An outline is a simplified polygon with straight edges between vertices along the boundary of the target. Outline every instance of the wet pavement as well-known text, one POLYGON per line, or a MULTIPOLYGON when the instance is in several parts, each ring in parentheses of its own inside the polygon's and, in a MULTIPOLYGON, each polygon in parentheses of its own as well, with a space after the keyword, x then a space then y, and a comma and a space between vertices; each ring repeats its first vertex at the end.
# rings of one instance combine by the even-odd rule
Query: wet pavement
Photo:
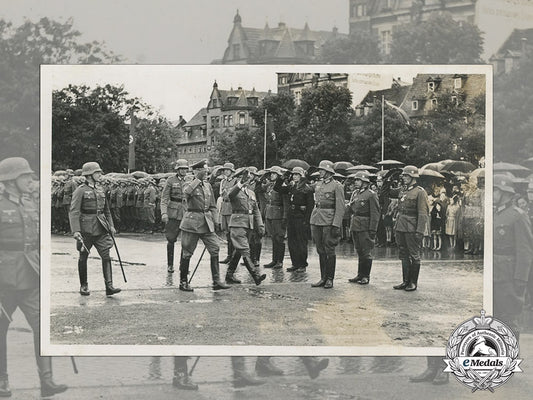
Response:
MULTIPOLYGON (((426 252, 419 280, 419 290, 412 293, 394 291, 390 288, 402 278, 396 248, 377 248, 370 285, 360 286, 346 282, 356 274, 357 260, 352 245, 345 242, 339 246, 334 290, 310 289, 310 283, 319 279, 318 259, 314 247, 309 245, 309 266, 305 272, 286 272, 290 259, 287 251, 283 270, 264 270, 268 278, 257 288, 244 267, 239 265, 237 275, 244 283, 223 291, 212 291, 208 256, 202 259, 191 283, 195 293, 185 293, 177 290, 179 273, 166 273, 166 242, 163 235, 124 234, 116 237, 129 283, 123 283, 118 263, 114 263, 114 283, 124 291, 111 298, 105 297, 100 261, 94 249, 89 259, 89 283, 92 295, 84 298, 78 294, 77 257, 74 240, 68 236, 52 236, 51 305, 52 343, 71 344, 204 344, 311 345, 364 345, 439 346, 444 343, 451 329, 463 320, 478 312, 482 305, 482 258, 446 252, 426 252), (113 329, 120 325, 118 335, 113 329), (434 330, 424 328, 429 324, 434 330)), ((265 238, 261 263, 268 263, 271 258, 271 243, 265 238)), ((191 271, 196 267, 203 246, 200 242, 191 262, 191 271)), ((225 274, 226 266, 221 265, 221 277, 225 274)), ((226 248, 223 243, 220 255, 225 255, 226 248)), ((179 241, 176 245, 176 256, 180 250, 179 241)))

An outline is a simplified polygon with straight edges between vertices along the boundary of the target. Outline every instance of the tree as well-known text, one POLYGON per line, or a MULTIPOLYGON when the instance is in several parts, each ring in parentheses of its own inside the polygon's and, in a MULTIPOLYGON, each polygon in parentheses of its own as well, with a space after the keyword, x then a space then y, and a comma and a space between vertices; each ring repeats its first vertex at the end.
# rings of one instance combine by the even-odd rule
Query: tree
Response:
POLYGON ((396 27, 393 31, 391 47, 390 61, 394 63, 407 64, 413 63, 422 64, 462 64, 483 63, 480 58, 483 48, 483 41, 480 30, 474 25, 463 21, 459 22, 455 21, 450 13, 446 12, 432 13, 427 21, 420 22, 416 21, 396 27))
POLYGON ((519 68, 505 75, 501 75, 495 78, 494 87, 494 153, 497 161, 516 162, 521 159, 530 158, 533 154, 533 139, 532 135, 533 117, 531 110, 531 104, 533 104, 533 55, 530 51, 524 58, 519 68))
POLYGON ((39 68, 41 63, 53 64, 62 63, 95 63, 118 62, 123 60, 106 49, 104 45, 98 42, 84 43, 80 41, 81 33, 73 29, 73 21, 70 19, 63 23, 43 18, 36 22, 26 21, 16 27, 6 20, 0 20, 0 121, 0 159, 12 156, 26 157, 34 169, 38 172, 39 164, 39 68))
POLYGON ((263 163, 263 131, 259 128, 243 127, 245 128, 237 128, 233 134, 224 135, 220 137, 216 147, 215 153, 212 157, 213 164, 222 164, 230 160, 237 166, 252 166, 262 167, 263 163))
POLYGON ((381 61, 378 38, 368 32, 361 30, 356 30, 347 37, 343 36, 338 36, 325 42, 322 47, 319 59, 320 63, 333 64, 375 64, 381 61))
POLYGON ((347 160, 351 158, 347 144, 351 142, 350 121, 353 112, 351 105, 351 93, 346 87, 339 87, 332 83, 328 82, 323 85, 313 88, 306 89, 302 91, 301 103, 296 110, 293 130, 287 142, 280 151, 283 158, 301 158, 312 164, 324 159, 329 159, 333 161, 347 160))

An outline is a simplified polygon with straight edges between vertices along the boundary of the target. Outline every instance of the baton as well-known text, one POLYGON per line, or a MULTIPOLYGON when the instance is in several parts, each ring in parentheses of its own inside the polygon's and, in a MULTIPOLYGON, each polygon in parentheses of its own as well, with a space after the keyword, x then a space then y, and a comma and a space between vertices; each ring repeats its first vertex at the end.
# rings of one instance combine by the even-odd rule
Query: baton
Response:
POLYGON ((78 370, 75 359, 73 356, 70 356, 73 368, 75 374, 78 374, 79 371, 78 370))
MULTIPOLYGON (((119 260, 119 264, 121 269, 124 281, 127 283, 127 279, 126 278, 125 273, 120 255, 118 249, 114 236, 111 231, 111 226, 108 221, 106 216, 104 214, 103 219, 104 222, 105 220, 105 225, 104 227, 111 237, 113 242, 114 247, 116 251, 118 260, 119 260)), ((101 222, 103 221, 99 218, 97 219, 101 222)))
POLYGON ((202 259, 204 254, 205 254, 206 248, 205 246, 200 257, 194 270, 188 283, 190 284, 195 273, 202 259))
POLYGON ((190 375, 188 376, 192 375, 195 368, 200 358, 200 356, 198 356, 195 361, 188 374, 190 375))
POLYGON ((83 240, 84 239, 80 238, 78 240, 81 244, 83 249, 89 254, 89 251, 85 245, 83 240))
POLYGON ((3 314, 4 314, 8 321, 11 323, 13 322, 12 319, 6 311, 1 302, 0 303, 0 317, 2 313, 3 314))

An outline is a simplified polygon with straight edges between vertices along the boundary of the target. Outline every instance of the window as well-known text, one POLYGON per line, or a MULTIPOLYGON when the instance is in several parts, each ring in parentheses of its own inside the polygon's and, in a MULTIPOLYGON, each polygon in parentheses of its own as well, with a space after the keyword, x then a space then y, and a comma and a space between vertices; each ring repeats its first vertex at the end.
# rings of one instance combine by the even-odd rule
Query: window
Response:
POLYGON ((451 100, 452 104, 453 104, 457 105, 458 103, 457 96, 451 96, 451 100))
POLYGON ((246 120, 246 114, 244 113, 239 113, 239 125, 244 125, 246 120))
POLYGON ((255 120, 256 119, 254 119, 250 117, 250 122, 251 126, 255 126, 253 127, 257 126, 257 124, 255 120))
POLYGON ((225 115, 223 117, 223 126, 226 127, 228 126, 228 117, 229 116, 225 115))
POLYGON ((386 55, 390 54, 390 49, 392 38, 390 29, 386 31, 382 31, 381 34, 381 48, 382 52, 386 55))
POLYGON ((356 16, 365 16, 366 14, 366 4, 358 4, 356 10, 356 16))
POLYGON ((228 115, 228 126, 233 126, 233 115, 228 115))
POLYGON ((429 82, 428 83, 428 91, 432 91, 432 93, 435 89, 435 82, 431 82, 433 81, 429 82))
POLYGON ((412 101, 412 110, 418 110, 418 101, 412 101))
POLYGON ((279 77, 279 84, 283 85, 286 84, 287 84, 287 76, 283 75, 279 77))
POLYGON ((300 91, 296 91, 294 92, 296 104, 299 105, 300 105, 301 101, 301 93, 300 91))
POLYGON ((218 107, 218 99, 214 98, 213 100, 212 98, 212 107, 214 108, 218 107))
POLYGON ((239 59, 241 58, 240 53, 240 44, 233 44, 233 59, 239 59))
POLYGON ((431 99, 432 109, 436 109, 437 107, 437 99, 431 99))
POLYGON ((462 87, 462 82, 461 78, 455 78, 454 81, 454 89, 458 89, 462 87))

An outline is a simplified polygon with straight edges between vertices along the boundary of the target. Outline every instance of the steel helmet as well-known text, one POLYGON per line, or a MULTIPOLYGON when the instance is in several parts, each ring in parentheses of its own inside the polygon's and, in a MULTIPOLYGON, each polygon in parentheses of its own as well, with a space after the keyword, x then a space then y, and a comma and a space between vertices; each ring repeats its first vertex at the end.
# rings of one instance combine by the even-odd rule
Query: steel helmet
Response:
POLYGON ((247 171, 252 174, 258 176, 258 171, 257 167, 253 166, 249 166, 248 168, 247 166, 247 171))
POLYGON ((11 158, 7 158, 1 161, 0 162, 0 181, 7 181, 16 179, 20 176, 24 174, 31 174, 35 172, 31 169, 27 160, 23 158, 19 157, 13 157, 11 158))
POLYGON ((335 174, 334 165, 331 161, 327 160, 322 160, 319 164, 318 169, 320 169, 324 170, 333 174, 335 174))
POLYGON ((269 170, 269 171, 277 174, 281 176, 282 174, 283 176, 283 172, 281 168, 282 167, 277 166, 272 166, 269 170))
POLYGON ((82 175, 85 176, 91 175, 95 173, 96 172, 103 172, 98 163, 96 162, 88 162, 82 165, 82 175))
POLYGON ((178 159, 175 164, 175 169, 179 169, 182 168, 187 169, 189 168, 188 161, 184 159, 178 159))
POLYGON ((220 169, 228 169, 232 171, 233 172, 235 172, 235 168, 234 164, 230 162, 226 162, 220 169))
POLYGON ((297 167, 299 166, 295 167, 291 170, 292 174, 298 174, 302 176, 303 178, 305 175, 305 170, 301 167, 297 167))
POLYGON ((406 175, 410 176, 414 178, 418 178, 419 176, 419 172, 417 167, 412 165, 408 165, 403 168, 401 176, 402 175, 406 175))
POLYGON ((493 176, 493 187, 510 193, 515 194, 514 184, 513 182, 513 178, 507 175, 503 174, 497 174, 493 176))
POLYGON ((354 174, 353 179, 358 179, 364 182, 370 183, 370 179, 368 171, 364 170, 363 171, 359 171, 354 174))

